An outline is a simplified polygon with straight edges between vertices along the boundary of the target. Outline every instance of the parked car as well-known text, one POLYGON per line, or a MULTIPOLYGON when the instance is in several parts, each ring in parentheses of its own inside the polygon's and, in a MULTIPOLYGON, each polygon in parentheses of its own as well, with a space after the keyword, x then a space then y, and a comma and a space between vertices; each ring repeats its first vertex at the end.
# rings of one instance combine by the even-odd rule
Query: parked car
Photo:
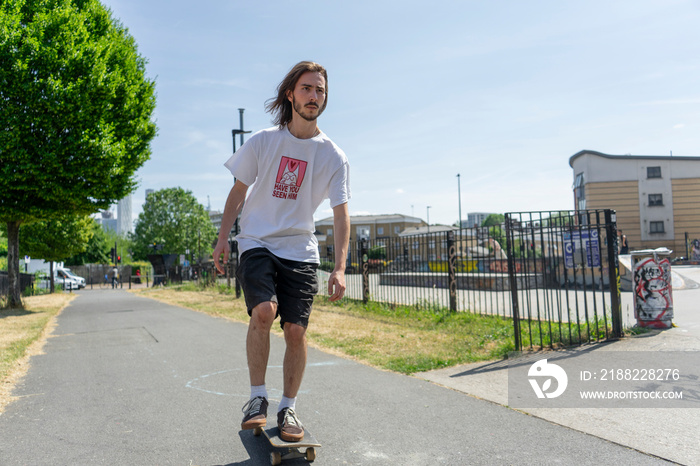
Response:
MULTIPOLYGON (((85 288, 85 279, 75 275, 67 269, 57 268, 54 272, 54 288, 67 290, 70 289, 76 290, 85 288)), ((50 285, 49 275, 43 275, 38 278, 37 284, 37 288, 48 289, 50 285)))
POLYGON ((85 288, 86 284, 86 280, 82 277, 76 275, 68 268, 57 269, 60 277, 62 273, 64 279, 69 278, 73 280, 77 283, 79 289, 85 288))

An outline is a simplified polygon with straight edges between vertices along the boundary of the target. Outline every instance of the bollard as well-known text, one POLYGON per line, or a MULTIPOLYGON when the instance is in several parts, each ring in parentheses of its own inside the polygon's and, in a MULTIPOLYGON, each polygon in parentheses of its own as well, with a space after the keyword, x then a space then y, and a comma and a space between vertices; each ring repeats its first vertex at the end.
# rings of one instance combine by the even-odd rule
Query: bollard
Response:
POLYGON ((667 329, 672 327, 673 311, 671 267, 669 256, 672 252, 666 248, 631 251, 631 263, 633 276, 634 312, 638 327, 644 327, 660 329, 667 329))

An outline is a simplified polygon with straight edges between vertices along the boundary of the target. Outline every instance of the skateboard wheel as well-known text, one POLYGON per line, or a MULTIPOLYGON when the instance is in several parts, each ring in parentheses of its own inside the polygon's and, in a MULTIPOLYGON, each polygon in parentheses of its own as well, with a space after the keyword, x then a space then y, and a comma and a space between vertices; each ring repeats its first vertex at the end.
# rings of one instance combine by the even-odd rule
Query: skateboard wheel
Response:
POLYGON ((272 452, 270 455, 271 464, 274 466, 280 465, 282 461, 282 455, 278 452, 272 452))
POLYGON ((313 462, 316 458, 315 448, 311 447, 309 449, 308 447, 305 453, 306 460, 310 462, 313 462))
POLYGON ((263 431, 263 428, 261 427, 255 427, 253 433, 256 437, 261 435, 263 431))

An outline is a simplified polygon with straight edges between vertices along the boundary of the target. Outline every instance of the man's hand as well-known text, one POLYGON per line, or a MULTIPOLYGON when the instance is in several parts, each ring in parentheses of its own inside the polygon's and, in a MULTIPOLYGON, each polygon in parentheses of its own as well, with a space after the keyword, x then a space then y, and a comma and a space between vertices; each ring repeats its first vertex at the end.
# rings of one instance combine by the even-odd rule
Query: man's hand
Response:
POLYGON ((224 274, 225 272, 223 267, 220 263, 220 257, 223 253, 223 261, 224 265, 227 264, 230 253, 230 247, 228 241, 225 239, 219 239, 214 250, 213 254, 213 258, 214 264, 219 273, 224 274))
POLYGON ((345 277, 344 271, 334 270, 331 274, 328 281, 328 290, 329 300, 332 302, 340 300, 344 296, 346 288, 345 277))

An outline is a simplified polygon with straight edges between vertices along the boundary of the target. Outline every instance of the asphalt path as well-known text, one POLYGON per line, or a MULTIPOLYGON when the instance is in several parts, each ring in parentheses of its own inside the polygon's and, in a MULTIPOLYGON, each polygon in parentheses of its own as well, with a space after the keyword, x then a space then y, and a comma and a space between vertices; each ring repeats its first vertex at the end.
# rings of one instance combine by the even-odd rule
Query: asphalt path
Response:
MULTIPOLYGON (((84 290, 57 318, 57 325, 41 354, 31 358, 29 372, 12 393, 18 397, 0 417, 0 465, 248 465, 269 464, 269 447, 264 437, 254 437, 251 431, 239 431, 242 405, 247 401, 249 390, 244 344, 247 326, 145 298, 120 290, 84 290)), ((410 465, 515 464, 630 464, 641 465, 666 463, 656 457, 420 379, 379 370, 311 348, 307 370, 296 407, 301 420, 323 445, 314 464, 410 465)), ((284 339, 273 335, 267 381, 271 402, 268 426, 275 422, 276 405, 281 395, 281 364, 284 348, 284 339)), ((287 464, 306 464, 301 460, 287 464)))

